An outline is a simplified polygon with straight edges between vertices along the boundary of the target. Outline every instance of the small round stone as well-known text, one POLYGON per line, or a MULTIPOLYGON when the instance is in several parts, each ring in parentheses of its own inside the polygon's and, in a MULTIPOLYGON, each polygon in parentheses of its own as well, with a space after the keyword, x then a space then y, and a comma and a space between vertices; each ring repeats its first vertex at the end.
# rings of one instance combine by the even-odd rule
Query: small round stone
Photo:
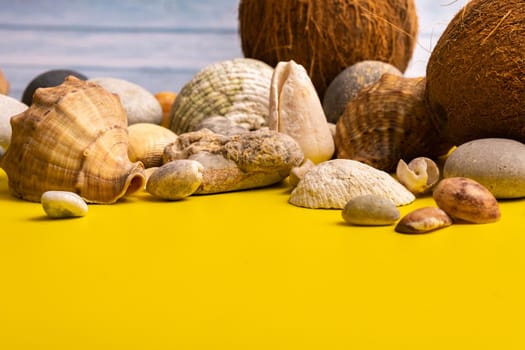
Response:
POLYGON ((342 215, 345 222, 355 225, 373 226, 393 225, 400 217, 400 213, 397 207, 389 199, 375 195, 365 195, 351 198, 343 208, 342 215))
POLYGON ((0 94, 0 146, 7 148, 11 141, 12 130, 11 129, 10 119, 14 116, 25 111, 28 107, 27 105, 9 96, 0 94))
POLYGON ((47 191, 42 194, 41 203, 46 214, 52 218, 60 218, 81 217, 86 215, 88 211, 88 206, 84 200, 80 196, 75 193, 67 191, 47 191))
POLYGON ((472 179, 476 181, 488 189, 495 197, 500 199, 507 198, 516 198, 525 197, 525 144, 514 140, 501 138, 487 138, 470 141, 459 146, 450 154, 444 165, 443 174, 445 178, 456 177, 464 177, 472 179))
POLYGON ((188 197, 196 191, 202 183, 204 167, 198 161, 186 159, 172 160, 157 168, 149 177, 146 186, 146 191, 156 197, 168 200, 179 200, 188 197))
POLYGON ((160 125, 162 121, 163 115, 161 104, 153 94, 141 86, 126 80, 122 79, 107 77, 91 78, 89 81, 100 85, 107 90, 118 95, 126 113, 129 125, 137 123, 151 123, 160 125))

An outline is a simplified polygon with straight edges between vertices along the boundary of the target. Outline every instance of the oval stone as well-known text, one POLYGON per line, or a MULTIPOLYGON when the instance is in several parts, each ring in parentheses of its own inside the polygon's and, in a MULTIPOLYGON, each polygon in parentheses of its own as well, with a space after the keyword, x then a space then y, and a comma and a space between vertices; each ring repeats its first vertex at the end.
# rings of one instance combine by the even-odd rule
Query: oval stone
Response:
POLYGON ((126 113, 128 121, 128 125, 139 123, 151 123, 161 125, 163 115, 160 103, 153 94, 141 86, 123 79, 108 77, 91 78, 89 81, 100 85, 107 90, 118 95, 122 105, 126 113))
POLYGON ((5 95, 0 95, 0 146, 6 149, 10 143, 11 137, 12 132, 10 122, 11 117, 23 112, 28 108, 28 106, 12 97, 5 95))
POLYGON ((60 218, 81 217, 86 215, 88 211, 88 206, 84 200, 76 193, 67 191, 47 191, 42 194, 41 203, 45 212, 49 217, 56 218, 60 218))
POLYGON ((398 209, 390 199, 375 195, 362 195, 350 199, 345 206, 342 212, 342 216, 345 222, 355 225, 371 226, 392 225, 400 218, 400 213, 398 209))
POLYGON ((444 177, 464 177, 472 179, 478 182, 489 190, 497 199, 525 197, 525 144, 514 140, 501 138, 486 138, 471 141, 458 146, 450 155, 445 162, 443 172, 444 177))

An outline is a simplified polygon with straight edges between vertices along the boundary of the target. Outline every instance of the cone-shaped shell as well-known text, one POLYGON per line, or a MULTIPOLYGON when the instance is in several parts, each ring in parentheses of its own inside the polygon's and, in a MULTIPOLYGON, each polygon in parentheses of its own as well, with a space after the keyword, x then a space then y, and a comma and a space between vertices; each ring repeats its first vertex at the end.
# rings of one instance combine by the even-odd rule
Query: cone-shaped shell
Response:
POLYGON ((350 199, 364 195, 376 195, 391 200, 397 206, 409 204, 416 199, 414 195, 387 173, 360 162, 346 159, 333 159, 319 164, 306 173, 292 192, 289 201, 293 205, 311 208, 328 208, 343 209, 350 199))
POLYGON ((349 102, 337 123, 335 141, 337 158, 354 159, 365 163, 379 169, 391 172, 395 171, 399 159, 411 159, 421 156, 426 156, 432 158, 446 154, 451 145, 445 144, 438 131, 432 123, 431 118, 424 102, 425 78, 407 78, 385 73, 378 82, 363 90, 349 102))
POLYGON ((212 64, 202 69, 185 85, 177 95, 171 110, 168 124, 169 128, 179 135, 186 132, 195 131, 195 127, 205 119, 214 116, 224 116, 238 124, 245 125, 250 130, 254 130, 266 125, 268 119, 270 86, 273 72, 273 68, 265 63, 257 60, 244 58, 238 58, 212 64))
POLYGON ((127 155, 128 139, 126 116, 118 97, 95 84, 69 77, 60 86, 36 89, 32 106, 23 113, 11 118, 12 134, 11 144, 2 160, 2 166, 8 177, 9 190, 14 196, 33 201, 40 201, 41 195, 47 190, 59 190, 75 192, 88 202, 103 203, 112 203, 126 194, 143 188, 145 180, 143 164, 130 162, 127 155))

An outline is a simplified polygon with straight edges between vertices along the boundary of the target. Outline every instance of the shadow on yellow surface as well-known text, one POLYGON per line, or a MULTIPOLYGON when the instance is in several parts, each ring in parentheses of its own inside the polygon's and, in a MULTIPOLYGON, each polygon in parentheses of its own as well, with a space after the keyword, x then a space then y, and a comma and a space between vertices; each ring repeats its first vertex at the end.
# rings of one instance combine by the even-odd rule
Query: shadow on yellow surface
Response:
MULTIPOLYGON (((288 193, 284 186, 242 192, 190 197, 180 202, 156 201, 143 191, 113 205, 90 205, 87 217, 67 220, 45 220, 40 204, 18 200, 8 195, 6 175, 0 171, 0 205, 3 225, 0 235, 0 348, 5 349, 384 349, 522 349, 525 343, 522 333, 525 322, 525 289, 522 279, 525 264, 524 201, 501 202, 502 218, 498 223, 483 225, 456 225, 429 234, 413 236, 395 233, 393 227, 357 227, 343 224, 340 210, 316 210, 295 207, 287 203, 288 193)), ((402 215, 415 208, 434 204, 430 197, 401 208, 402 215)))

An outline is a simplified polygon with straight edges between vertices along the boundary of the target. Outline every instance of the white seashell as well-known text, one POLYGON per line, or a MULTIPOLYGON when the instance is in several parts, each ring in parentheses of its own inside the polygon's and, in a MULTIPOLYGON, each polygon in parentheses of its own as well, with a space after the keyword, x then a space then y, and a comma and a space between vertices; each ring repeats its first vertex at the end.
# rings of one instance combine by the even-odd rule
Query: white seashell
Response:
POLYGON ((425 157, 416 157, 407 164, 401 159, 399 161, 396 170, 396 174, 398 181, 406 187, 410 191, 416 195, 423 194, 427 192, 436 184, 439 179, 439 169, 436 163, 432 159, 425 157))
POLYGON ((325 116, 320 99, 313 84, 304 67, 292 61, 278 62, 273 74, 270 89, 270 110, 268 124, 269 128, 289 135, 298 142, 306 158, 318 163, 331 159, 335 149, 332 133, 325 116))
POLYGON ((177 95, 170 112, 168 124, 169 128, 179 135, 187 132, 196 131, 196 126, 208 117, 217 116, 223 116, 249 130, 255 130, 267 125, 269 106, 269 93, 273 67, 259 60, 247 58, 236 58, 215 63, 205 67, 200 71, 187 83, 183 87, 177 95))
POLYGON ((367 194, 376 195, 389 199, 397 206, 409 204, 415 200, 415 196, 391 176, 387 173, 360 162, 347 159, 335 159, 321 163, 306 173, 292 192, 288 202, 294 205, 311 208, 330 208, 343 209, 350 199, 367 194))
POLYGON ((60 218, 81 217, 86 215, 88 211, 88 207, 85 201, 80 196, 73 192, 65 191, 45 191, 41 197, 41 203, 45 212, 49 217, 56 218, 60 218))

